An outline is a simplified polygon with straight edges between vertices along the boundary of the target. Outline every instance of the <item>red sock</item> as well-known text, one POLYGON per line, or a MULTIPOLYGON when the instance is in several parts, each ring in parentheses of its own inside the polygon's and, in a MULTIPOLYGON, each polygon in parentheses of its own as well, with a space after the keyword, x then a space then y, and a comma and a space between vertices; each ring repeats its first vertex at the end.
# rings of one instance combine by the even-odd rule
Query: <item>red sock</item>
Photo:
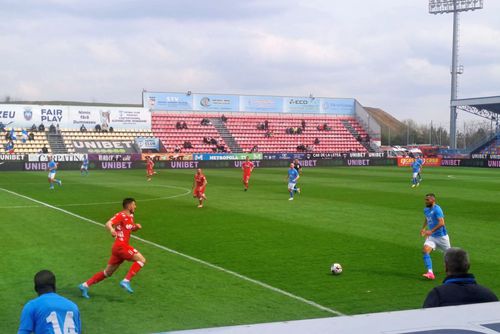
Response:
POLYGON ((137 261, 133 263, 130 269, 125 277, 125 279, 130 281, 141 269, 144 265, 144 263, 140 261, 137 261))
POLYGON ((106 277, 106 275, 102 271, 97 273, 93 276, 86 282, 88 286, 90 286, 99 282, 105 279, 106 277))

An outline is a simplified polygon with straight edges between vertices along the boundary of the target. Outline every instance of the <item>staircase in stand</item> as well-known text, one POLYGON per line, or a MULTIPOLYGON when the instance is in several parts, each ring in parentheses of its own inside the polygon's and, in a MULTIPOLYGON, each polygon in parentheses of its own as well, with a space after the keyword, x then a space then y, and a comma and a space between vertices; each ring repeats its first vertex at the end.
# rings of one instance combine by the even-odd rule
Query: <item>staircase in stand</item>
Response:
POLYGON ((69 152, 68 151, 65 144, 64 145, 64 140, 61 134, 53 133, 47 133, 47 139, 49 143, 51 150, 52 153, 57 154, 66 154, 69 152))
MULTIPOLYGON (((344 126, 353 136, 353 137, 357 139, 360 134, 359 133, 352 125, 348 120, 342 120, 341 122, 344 126)), ((371 147, 369 142, 363 141, 359 141, 358 139, 358 141, 362 146, 366 148, 368 152, 374 152, 374 149, 371 147)))
POLYGON ((219 118, 210 118, 210 119, 212 123, 231 151, 233 153, 241 153, 243 152, 242 148, 241 148, 227 128, 224 122, 219 118))

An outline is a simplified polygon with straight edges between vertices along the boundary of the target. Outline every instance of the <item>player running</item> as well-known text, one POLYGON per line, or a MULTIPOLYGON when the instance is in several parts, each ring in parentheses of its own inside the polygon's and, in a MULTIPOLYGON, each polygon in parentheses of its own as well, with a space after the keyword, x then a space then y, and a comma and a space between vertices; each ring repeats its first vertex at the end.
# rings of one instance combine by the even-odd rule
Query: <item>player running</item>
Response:
POLYGON ((249 186, 249 180, 251 176, 251 174, 254 168, 254 164, 251 162, 249 157, 247 155, 245 162, 243 162, 242 167, 243 173, 243 177, 244 191, 247 191, 249 186))
POLYGON ((294 163, 290 163, 290 167, 288 170, 288 178, 287 176, 288 184, 288 189, 290 196, 289 200, 292 201, 294 198, 295 189, 297 181, 300 177, 299 173, 295 168, 295 167, 294 163))
POLYGON ((424 165, 425 161, 426 160, 422 159, 422 156, 418 156, 416 159, 416 161, 420 164, 420 168, 418 174, 417 173, 418 183, 419 183, 423 180, 422 175, 421 177, 422 167, 424 165))
POLYGON ((428 279, 434 280, 435 278, 432 267, 432 262, 430 253, 437 248, 444 252, 451 247, 449 237, 445 226, 443 210, 435 202, 435 196, 432 192, 425 196, 426 209, 425 207, 424 210, 425 219, 422 228, 420 232, 421 236, 426 238, 423 248, 423 257, 424 263, 428 272, 422 275, 428 279))
POLYGON ((411 164, 412 172, 412 188, 417 187, 418 187, 420 183, 419 180, 418 175, 420 171, 421 165, 422 160, 418 159, 415 159, 413 163, 411 164))
POLYGON ((62 180, 58 179, 55 178, 58 166, 58 162, 57 164, 53 159, 51 155, 48 158, 48 172, 49 170, 48 176, 48 180, 50 187, 51 190, 55 189, 54 188, 54 183, 57 183, 60 187, 62 184, 62 180))
POLYGON ((89 163, 88 156, 85 156, 82 162, 81 169, 81 175, 88 175, 88 167, 89 163))
POLYGON ((141 229, 142 225, 134 223, 134 215, 136 207, 136 201, 132 198, 125 198, 123 201, 123 210, 114 215, 106 224, 105 226, 115 240, 112 247, 111 256, 104 271, 98 272, 85 282, 78 286, 84 298, 90 298, 88 294, 89 287, 111 276, 119 267, 125 261, 129 261, 133 263, 125 277, 119 284, 124 289, 130 293, 134 293, 130 285, 130 281, 142 268, 146 262, 144 256, 129 244, 130 237, 132 232, 141 229))
POLYGON ((205 191, 207 183, 208 183, 206 178, 202 171, 202 169, 197 169, 197 172, 194 177, 193 188, 193 197, 197 198, 199 201, 198 209, 203 207, 203 201, 207 199, 206 194, 205 196, 205 191))
POLYGON ((148 156, 146 159, 146 169, 147 181, 151 181, 153 175, 157 173, 154 172, 154 162, 152 158, 148 156))
MULTIPOLYGON (((294 163, 294 168, 296 169, 300 176, 302 176, 302 167, 298 159, 295 159, 293 163, 294 163)), ((301 189, 302 188, 298 187, 297 182, 294 189, 295 194, 296 193, 298 192, 299 194, 301 193, 301 189)))

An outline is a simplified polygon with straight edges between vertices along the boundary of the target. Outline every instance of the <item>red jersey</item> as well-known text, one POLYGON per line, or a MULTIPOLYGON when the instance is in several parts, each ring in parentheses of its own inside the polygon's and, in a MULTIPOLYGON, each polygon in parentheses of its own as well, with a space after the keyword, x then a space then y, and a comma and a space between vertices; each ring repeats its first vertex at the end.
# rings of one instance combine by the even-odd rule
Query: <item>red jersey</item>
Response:
POLYGON ((242 166, 244 173, 245 174, 249 174, 251 173, 253 168, 254 168, 254 164, 250 161, 245 161, 242 165, 242 166))
POLYGON ((206 182, 206 178, 202 173, 201 175, 197 174, 196 173, 194 178, 196 183, 197 188, 198 187, 200 187, 204 186, 205 180, 206 182))
POLYGON ((154 167, 154 161, 151 159, 147 161, 147 166, 146 164, 147 169, 152 170, 154 167))
POLYGON ((132 215, 128 215, 121 211, 114 216, 111 220, 112 224, 115 229, 116 233, 115 244, 129 244, 129 240, 130 238, 131 232, 137 230, 137 226, 134 222, 134 217, 132 213, 132 215))

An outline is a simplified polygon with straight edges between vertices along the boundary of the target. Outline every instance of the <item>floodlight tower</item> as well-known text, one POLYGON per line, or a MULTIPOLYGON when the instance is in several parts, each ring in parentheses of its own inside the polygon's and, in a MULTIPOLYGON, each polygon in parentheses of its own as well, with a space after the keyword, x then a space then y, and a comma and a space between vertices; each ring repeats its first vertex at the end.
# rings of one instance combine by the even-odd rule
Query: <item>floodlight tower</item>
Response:
POLYGON ((460 12, 471 11, 483 8, 483 0, 429 0, 429 13, 434 14, 438 14, 453 13, 453 39, 452 54, 451 77, 451 88, 450 111, 450 147, 455 150, 457 146, 456 139, 456 128, 457 114, 456 107, 452 106, 452 102, 457 99, 457 76, 463 72, 463 67, 458 65, 458 53, 459 15, 460 12))

